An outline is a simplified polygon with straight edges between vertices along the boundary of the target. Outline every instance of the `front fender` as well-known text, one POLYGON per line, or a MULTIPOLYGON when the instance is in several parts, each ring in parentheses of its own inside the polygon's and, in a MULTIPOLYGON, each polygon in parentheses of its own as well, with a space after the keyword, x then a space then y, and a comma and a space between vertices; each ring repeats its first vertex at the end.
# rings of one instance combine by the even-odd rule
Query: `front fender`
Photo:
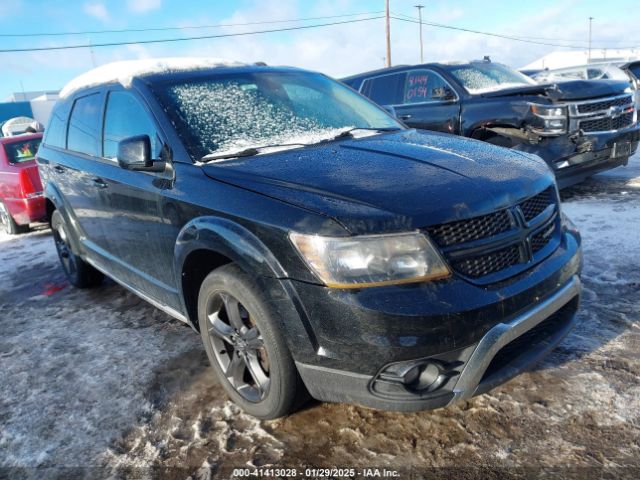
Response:
MULTIPOLYGON (((284 332, 287 343, 294 358, 307 358, 315 353, 318 346, 316 337, 303 305, 295 289, 287 278, 287 273, 272 253, 262 241, 246 228, 230 220, 213 216, 195 218, 181 229, 176 242, 174 254, 176 281, 180 293, 184 291, 182 271, 189 254, 198 250, 208 250, 227 257, 255 279, 258 285, 268 297, 284 332)), ((185 302, 183 294, 180 299, 185 302)), ((188 310, 184 304, 184 312, 188 310)))
POLYGON ((245 272, 255 275, 279 278, 286 278, 286 273, 280 264, 268 248, 251 232, 242 226, 227 219, 212 216, 210 217, 200 217, 192 220, 183 227, 177 237, 174 254, 175 269, 178 285, 182 288, 181 279, 182 267, 189 254, 197 250, 210 250, 223 255, 239 265, 245 272))

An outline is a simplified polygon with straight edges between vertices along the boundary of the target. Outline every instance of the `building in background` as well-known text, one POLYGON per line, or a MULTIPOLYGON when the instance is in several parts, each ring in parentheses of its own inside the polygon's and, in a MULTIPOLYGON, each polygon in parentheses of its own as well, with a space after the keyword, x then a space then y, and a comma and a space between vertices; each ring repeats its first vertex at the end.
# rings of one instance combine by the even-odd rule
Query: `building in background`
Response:
POLYGON ((0 124, 12 118, 21 116, 30 117, 46 126, 53 107, 55 103, 59 98, 58 91, 31 91, 29 92, 16 92, 12 94, 0 103, 0 124))
POLYGON ((603 63, 607 62, 622 63, 640 59, 640 49, 592 49, 590 61, 588 50, 580 51, 558 51, 550 53, 527 65, 520 68, 520 70, 527 70, 556 69, 584 65, 591 63, 603 63))

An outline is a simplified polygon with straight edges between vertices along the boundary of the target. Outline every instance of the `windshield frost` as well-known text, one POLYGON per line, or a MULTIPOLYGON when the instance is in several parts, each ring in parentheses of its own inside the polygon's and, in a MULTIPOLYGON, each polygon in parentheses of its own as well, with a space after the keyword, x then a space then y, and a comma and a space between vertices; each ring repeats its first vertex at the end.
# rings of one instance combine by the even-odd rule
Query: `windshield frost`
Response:
POLYGON ((450 67, 450 72, 463 86, 470 94, 479 94, 508 88, 535 85, 536 83, 528 77, 503 65, 488 62, 486 63, 473 63, 450 67))
POLYGON ((247 148, 267 145, 301 143, 310 144, 334 137, 348 128, 402 128, 393 118, 346 87, 321 75, 301 72, 289 73, 263 72, 208 78, 204 80, 162 85, 155 89, 171 120, 193 157, 199 159, 206 155, 239 151, 247 148))

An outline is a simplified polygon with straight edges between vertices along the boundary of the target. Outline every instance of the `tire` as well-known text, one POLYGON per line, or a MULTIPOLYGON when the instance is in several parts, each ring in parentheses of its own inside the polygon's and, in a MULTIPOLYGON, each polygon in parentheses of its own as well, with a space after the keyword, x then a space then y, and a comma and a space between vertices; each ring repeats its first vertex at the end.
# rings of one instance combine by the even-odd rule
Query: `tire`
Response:
POLYGON ((228 264, 213 271, 204 280, 199 291, 198 304, 199 327, 208 357, 220 382, 231 399, 248 413, 260 419, 272 419, 292 413, 306 398, 306 392, 268 301, 252 279, 234 264, 228 264))
POLYGON ((0 202, 0 232, 11 235, 27 232, 29 229, 29 225, 24 226, 22 225, 18 225, 13 218, 7 208, 1 200, 0 202))
POLYGON ((61 214, 56 209, 51 216, 51 227, 58 255, 67 278, 72 285, 79 288, 88 288, 97 286, 103 282, 104 275, 82 259, 73 249, 68 236, 68 229, 61 214))

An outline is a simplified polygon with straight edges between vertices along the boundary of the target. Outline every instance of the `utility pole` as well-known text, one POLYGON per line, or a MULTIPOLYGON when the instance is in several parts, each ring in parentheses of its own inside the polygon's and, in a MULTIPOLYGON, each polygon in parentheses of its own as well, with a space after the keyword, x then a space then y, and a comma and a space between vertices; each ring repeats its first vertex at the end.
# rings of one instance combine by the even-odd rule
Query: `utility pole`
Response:
POLYGON ((420 63, 424 63, 423 50, 423 42, 422 21, 422 16, 421 11, 423 7, 424 9, 424 5, 414 5, 416 6, 414 7, 418 9, 419 23, 419 28, 420 50, 420 63))
POLYGON ((591 62, 591 57, 592 37, 592 22, 594 18, 593 17, 589 17, 589 35, 588 46, 589 44, 588 51, 588 60, 587 64, 591 62))
POLYGON ((390 0, 386 0, 386 66, 390 68, 392 64, 391 55, 391 50, 390 29, 390 8, 389 4, 390 0))

